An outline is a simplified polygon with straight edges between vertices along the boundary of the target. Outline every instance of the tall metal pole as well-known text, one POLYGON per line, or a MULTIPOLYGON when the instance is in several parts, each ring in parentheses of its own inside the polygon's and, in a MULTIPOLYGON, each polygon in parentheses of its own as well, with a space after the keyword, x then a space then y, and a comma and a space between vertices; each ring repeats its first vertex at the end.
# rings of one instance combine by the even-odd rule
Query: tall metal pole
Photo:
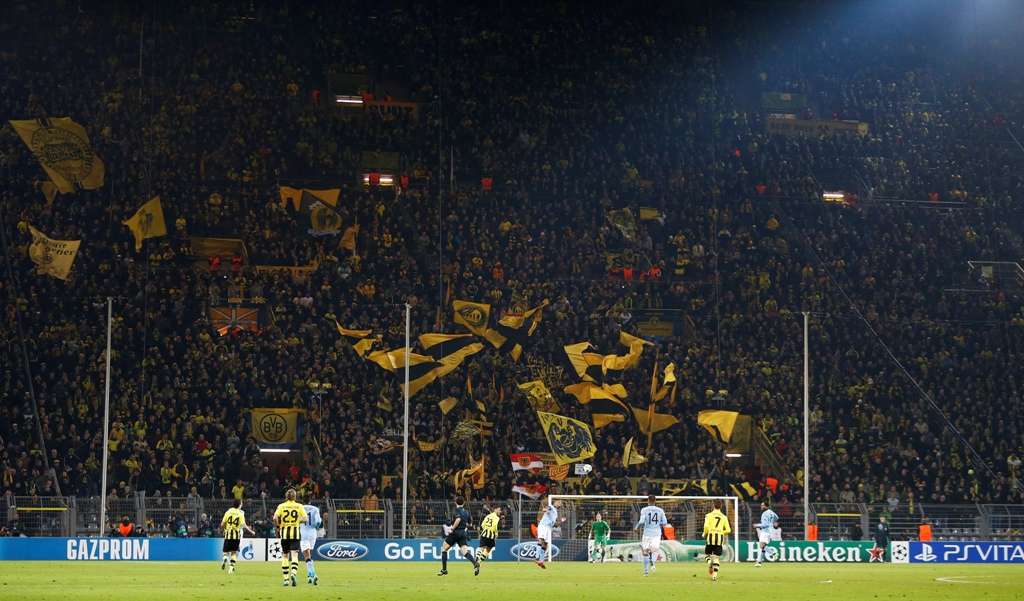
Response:
POLYGON ((406 324, 405 337, 405 348, 404 397, 403 438, 402 496, 401 525, 401 538, 406 539, 408 491, 408 466, 409 444, 409 403, 411 336, 411 304, 405 303, 405 320, 406 324))
POLYGON ((110 384, 111 376, 111 344, 112 322, 112 297, 108 297, 107 310, 106 370, 103 428, 103 444, 101 486, 101 500, 99 530, 99 536, 105 535, 106 519, 107 481, 109 430, 110 384))
POLYGON ((805 533, 805 538, 810 521, 810 489, 809 482, 810 478, 809 461, 809 324, 809 313, 805 311, 803 317, 804 338, 803 342, 804 362, 803 381, 804 385, 803 406, 803 437, 804 441, 803 456, 803 501, 805 533))

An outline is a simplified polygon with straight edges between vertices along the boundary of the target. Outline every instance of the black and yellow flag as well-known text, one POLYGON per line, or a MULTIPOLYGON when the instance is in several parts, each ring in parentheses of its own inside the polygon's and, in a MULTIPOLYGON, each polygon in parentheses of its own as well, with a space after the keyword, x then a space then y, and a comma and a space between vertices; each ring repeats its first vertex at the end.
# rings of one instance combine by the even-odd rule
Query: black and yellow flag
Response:
POLYGON ((529 401, 531 406, 536 411, 553 412, 561 410, 559 405, 543 381, 538 379, 517 385, 519 390, 523 391, 529 401))
POLYGON ((160 198, 156 196, 141 206, 132 217, 122 223, 128 227, 135 240, 135 252, 141 251, 144 239, 161 237, 167 234, 166 224, 160 198))
POLYGON ((660 386, 656 377, 657 371, 657 362, 652 372, 651 387, 651 399, 653 403, 664 399, 673 388, 672 384, 676 384, 675 363, 669 363, 664 369, 662 381, 660 386))
POLYGON ((443 363, 453 363, 458 366, 464 359, 483 350, 484 345, 476 340, 469 334, 455 334, 427 333, 419 336, 419 341, 426 354, 443 363))
POLYGON ((637 465, 646 462, 646 458, 637 451, 634 445, 634 439, 631 437, 626 443, 623 450, 622 463, 623 467, 627 468, 633 465, 637 465))
MULTIPOLYGON (((408 396, 411 397, 438 378, 444 365, 427 356, 409 351, 409 387, 408 396)), ((404 373, 406 348, 402 347, 388 351, 377 351, 367 354, 366 359, 399 376, 404 394, 404 373)))
POLYGON ((454 300, 453 305, 454 315, 453 319, 454 323, 465 326, 469 331, 478 336, 486 338, 486 333, 489 329, 491 307, 489 304, 460 300, 454 300))
POLYGON ((348 339, 356 353, 359 357, 364 358, 372 348, 375 342, 379 341, 379 338, 371 338, 372 330, 365 330, 349 329, 342 326, 335 320, 336 328, 339 334, 348 339))
POLYGON ((455 397, 448 397, 439 401, 438 405, 441 410, 443 415, 446 415, 458 404, 459 400, 455 397))
POLYGON ((546 298, 542 303, 521 313, 509 313, 503 316, 495 327, 485 337, 500 350, 509 353, 514 361, 518 361, 529 339, 536 331, 542 319, 544 308, 550 303, 546 298))
POLYGON ((78 188, 97 189, 104 185, 105 165, 91 147, 89 138, 83 126, 66 117, 34 120, 15 120, 9 121, 18 135, 41 164, 52 182, 62 194, 73 194, 78 188))
POLYGON ((456 489, 461 489, 464 484, 470 484, 474 490, 478 490, 484 488, 485 484, 485 459, 482 455, 479 460, 471 460, 472 465, 465 469, 456 471, 453 477, 453 484, 456 489))
POLYGON ((697 420, 698 424, 704 427, 718 441, 723 444, 728 444, 732 438, 732 434, 736 421, 740 414, 738 412, 719 410, 703 410, 698 413, 697 420))
POLYGON ((645 434, 650 433, 656 433, 666 429, 680 422, 674 415, 653 412, 653 406, 647 409, 631 406, 632 411, 638 423, 640 431, 645 434))
POLYGON ((758 496, 758 489, 748 482, 745 481, 737 483, 730 483, 729 486, 733 494, 745 501, 755 500, 758 496))
POLYGON ((319 189, 296 188, 288 186, 279 186, 279 192, 282 208, 287 207, 291 203, 297 211, 307 210, 314 204, 318 202, 333 208, 337 206, 340 194, 340 188, 319 189))
POLYGON ((445 444, 446 440, 443 436, 435 441, 428 441, 420 439, 416 441, 418 449, 423 452, 433 452, 441 448, 445 444))
POLYGON ((576 384, 566 386, 563 390, 577 398, 579 404, 586 405, 591 414, 595 429, 599 429, 615 422, 624 422, 630 412, 628 406, 621 400, 627 396, 627 392, 623 385, 619 384, 607 385, 599 385, 589 382, 581 382, 576 384))
POLYGON ((35 265, 39 274, 49 275, 62 280, 67 280, 72 268, 82 240, 63 240, 51 239, 29 224, 29 230, 32 237, 32 241, 28 249, 28 255, 35 265))
POLYGON ((565 416, 544 412, 537 412, 545 436, 557 463, 561 465, 577 462, 595 455, 596 449, 592 433, 588 425, 583 422, 565 416))
POLYGON ((493 423, 485 420, 467 419, 459 422, 453 430, 451 436, 451 440, 464 441, 479 436, 491 436, 493 433, 493 423))
POLYGON ((300 409, 284 408, 255 408, 251 410, 252 424, 252 433, 258 443, 281 445, 294 444, 298 442, 298 435, 299 417, 304 411, 300 409))

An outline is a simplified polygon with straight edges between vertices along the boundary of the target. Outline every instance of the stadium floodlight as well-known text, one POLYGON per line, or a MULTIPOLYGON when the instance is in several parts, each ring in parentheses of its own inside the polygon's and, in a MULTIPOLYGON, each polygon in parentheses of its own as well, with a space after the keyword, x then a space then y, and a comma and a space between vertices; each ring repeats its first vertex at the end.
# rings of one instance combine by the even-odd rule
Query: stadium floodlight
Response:
POLYGON ((727 453, 724 455, 728 458, 739 458, 743 456, 741 453, 727 453))
POLYGON ((292 451, 287 448, 261 448, 258 450, 262 453, 288 453, 292 451))
POLYGON ((335 100, 336 104, 344 105, 359 106, 363 105, 364 103, 362 96, 354 95, 336 95, 335 100))
MULTIPOLYGON (((562 502, 559 512, 559 526, 563 534, 559 542, 560 548, 556 554, 553 544, 548 546, 547 561, 558 559, 573 560, 583 557, 592 561, 592 541, 586 538, 587 526, 599 511, 611 527, 612 550, 604 556, 603 561, 627 561, 630 556, 639 557, 640 536, 634 528, 642 509, 647 503, 647 495, 599 495, 553 494, 548 496, 548 503, 562 502)), ((728 517, 732 526, 731 557, 724 556, 722 560, 738 562, 740 553, 739 534, 741 529, 738 496, 683 496, 657 495, 655 504, 663 509, 674 531, 670 540, 662 540, 661 550, 666 556, 682 559, 695 550, 702 555, 704 548, 703 540, 696 548, 684 544, 677 538, 702 539, 704 515, 712 511, 715 499, 723 502, 722 510, 728 517)))

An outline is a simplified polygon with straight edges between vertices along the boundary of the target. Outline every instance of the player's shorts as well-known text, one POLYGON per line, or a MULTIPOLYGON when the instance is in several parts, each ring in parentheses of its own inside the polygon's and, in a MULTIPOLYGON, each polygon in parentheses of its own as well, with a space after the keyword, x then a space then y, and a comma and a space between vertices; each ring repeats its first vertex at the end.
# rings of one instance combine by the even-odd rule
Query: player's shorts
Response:
POLYGON ((479 548, 492 549, 497 545, 495 539, 481 536, 479 540, 479 548))
POLYGON ((225 538, 223 541, 223 546, 222 548, 223 552, 237 552, 240 547, 240 539, 231 539, 225 538))
POLYGON ((647 536, 641 538, 641 549, 648 553, 652 553, 657 552, 660 548, 661 541, 661 537, 645 537, 647 536))
POLYGON ((297 552, 300 551, 300 541, 297 539, 280 539, 281 547, 282 556, 283 556, 293 551, 297 552))
POLYGON ((610 537, 600 537, 595 539, 594 544, 597 547, 602 547, 610 545, 610 537))
POLYGON ((310 537, 302 536, 299 540, 299 546, 301 551, 312 551, 315 545, 316 541, 316 535, 310 537))
POLYGON ((538 540, 543 540, 550 543, 552 539, 552 526, 546 525, 538 525, 537 533, 538 540))
POLYGON ((770 542, 771 538, 770 532, 766 529, 760 528, 757 531, 758 538, 758 542, 762 544, 767 544, 770 542))
POLYGON ((443 540, 450 547, 460 547, 468 545, 468 536, 466 530, 457 530, 452 532, 443 540))
POLYGON ((713 545, 707 544, 705 547, 705 555, 709 555, 722 556, 722 545, 713 545))

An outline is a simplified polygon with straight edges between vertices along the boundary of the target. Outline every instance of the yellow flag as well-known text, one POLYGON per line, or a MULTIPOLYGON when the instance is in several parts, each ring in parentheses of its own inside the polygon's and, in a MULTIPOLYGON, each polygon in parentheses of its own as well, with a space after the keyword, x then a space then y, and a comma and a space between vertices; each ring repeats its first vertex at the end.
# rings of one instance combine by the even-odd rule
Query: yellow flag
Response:
POLYGON ((431 452, 435 451, 439 449, 443 446, 445 442, 445 438, 443 437, 435 441, 426 441, 421 439, 417 440, 417 445, 420 451, 425 452, 431 452))
POLYGON ((253 435, 259 443, 268 444, 293 444, 297 443, 298 417, 304 410, 285 408, 254 408, 251 413, 252 419, 252 429, 253 435))
POLYGON ((557 402, 542 380, 536 380, 518 384, 518 388, 526 395, 533 409, 537 411, 554 412, 560 409, 557 402))
POLYGON ((549 466, 548 471, 549 479, 556 481, 564 481, 568 476, 570 465, 566 464, 567 465, 555 465, 549 466))
POLYGON ((583 422, 565 416, 544 412, 537 412, 544 433, 557 464, 562 465, 576 462, 594 456, 596 449, 591 430, 588 425, 583 422))
POLYGON ((58 240, 49 238, 29 224, 29 229, 33 240, 28 249, 29 258, 36 264, 38 273, 52 276, 65 281, 68 278, 80 246, 82 240, 58 240))
POLYGON ((447 397, 439 402, 438 404, 443 414, 446 415, 457 405, 459 401, 456 397, 447 397))
POLYGON ((470 301, 457 300, 453 301, 454 319, 454 323, 463 325, 476 335, 486 337, 485 334, 489 329, 489 321, 491 308, 489 304, 479 303, 470 301))
POLYGON ((319 190, 301 188, 297 188, 286 186, 279 186, 279 194, 282 207, 286 207, 289 203, 293 205, 296 210, 301 210, 303 203, 303 195, 311 196, 313 200, 321 202, 332 207, 337 206, 340 193, 340 188, 325 189, 319 190))
POLYGON ((485 485, 485 458, 482 456, 479 461, 474 462, 469 468, 457 471, 453 476, 453 483, 456 489, 461 489, 464 484, 468 483, 476 490, 482 489, 485 485))
POLYGON ((697 423, 707 429, 712 436, 722 444, 726 444, 730 442, 736 421, 740 414, 738 412, 718 410, 703 410, 698 413, 697 423))
POLYGON ((135 251, 141 251, 143 240, 167 235, 166 225, 162 208, 160 197, 156 196, 140 207, 132 217, 122 223, 128 227, 132 233, 135 240, 135 251))
POLYGON ((31 120, 15 120, 9 121, 21 139, 40 162, 53 184, 64 194, 73 194, 78 188, 95 189, 103 186, 105 174, 105 165, 92 149, 85 128, 68 117, 31 120))
POLYGON ((655 220, 662 220, 662 215, 659 209, 650 207, 639 207, 638 214, 640 221, 655 220))
POLYGON ((360 226, 357 224, 353 224, 346 228, 342 236, 340 243, 340 248, 354 253, 356 250, 357 239, 360 226))
POLYGON ((40 189, 47 201, 47 206, 51 206, 59 192, 58 186, 51 181, 47 180, 40 184, 40 189))
POLYGON ((646 458, 640 454, 635 448, 634 442, 634 438, 631 437, 626 443, 624 447, 622 459, 622 465, 627 468, 632 465, 637 465, 646 462, 646 458))
POLYGON ((672 415, 668 414, 652 412, 650 408, 641 408, 630 406, 638 423, 640 431, 645 434, 650 433, 656 433, 666 429, 678 423, 679 419, 672 415))
POLYGON ((577 343, 563 346, 564 350, 574 370, 580 379, 587 382, 594 382, 594 378, 587 374, 587 370, 590 365, 590 361, 584 356, 590 353, 584 353, 592 346, 590 342, 585 341, 577 343))

